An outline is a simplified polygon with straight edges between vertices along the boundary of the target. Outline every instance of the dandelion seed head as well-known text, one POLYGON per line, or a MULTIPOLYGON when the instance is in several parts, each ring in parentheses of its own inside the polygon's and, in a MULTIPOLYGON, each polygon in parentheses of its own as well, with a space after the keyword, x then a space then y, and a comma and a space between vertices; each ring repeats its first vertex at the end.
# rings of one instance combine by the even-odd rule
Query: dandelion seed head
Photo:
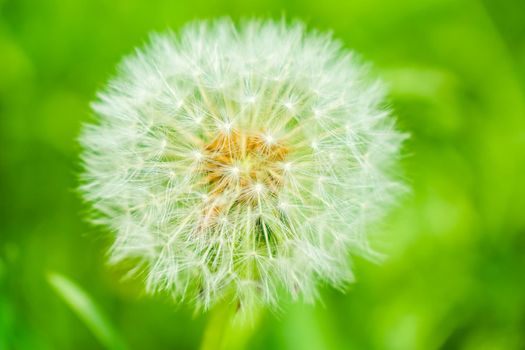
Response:
POLYGON ((82 136, 84 170, 81 191, 97 213, 97 221, 107 225, 116 235, 110 252, 111 262, 132 261, 138 265, 133 270, 144 274, 148 292, 169 292, 178 300, 191 300, 197 308, 206 309, 224 298, 236 302, 243 311, 258 304, 276 306, 283 294, 309 301, 317 298, 319 282, 326 282, 340 289, 353 279, 347 255, 370 255, 370 243, 367 236, 368 223, 382 215, 403 187, 392 174, 404 136, 395 130, 393 119, 383 105, 384 92, 380 83, 371 82, 363 65, 336 40, 325 34, 307 31, 302 24, 251 20, 238 25, 226 20, 195 22, 184 27, 179 34, 155 34, 148 45, 122 61, 118 74, 92 105, 99 122, 85 126, 82 136))

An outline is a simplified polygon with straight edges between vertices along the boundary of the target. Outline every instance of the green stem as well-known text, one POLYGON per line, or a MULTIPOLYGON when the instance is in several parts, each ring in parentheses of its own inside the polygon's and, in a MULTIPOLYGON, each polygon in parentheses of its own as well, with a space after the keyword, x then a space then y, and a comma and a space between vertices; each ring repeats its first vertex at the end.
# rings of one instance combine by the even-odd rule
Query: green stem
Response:
POLYGON ((245 349, 248 342, 257 327, 260 316, 257 309, 249 320, 245 320, 235 319, 236 315, 238 311, 235 305, 224 302, 215 306, 210 312, 208 322, 205 329, 201 345, 200 350, 221 350, 225 349, 232 350, 240 350, 245 349))
POLYGON ((208 322, 205 329, 200 349, 203 350, 216 350, 223 349, 225 333, 227 332, 229 327, 231 327, 233 315, 230 305, 223 302, 212 309, 209 314, 208 322))

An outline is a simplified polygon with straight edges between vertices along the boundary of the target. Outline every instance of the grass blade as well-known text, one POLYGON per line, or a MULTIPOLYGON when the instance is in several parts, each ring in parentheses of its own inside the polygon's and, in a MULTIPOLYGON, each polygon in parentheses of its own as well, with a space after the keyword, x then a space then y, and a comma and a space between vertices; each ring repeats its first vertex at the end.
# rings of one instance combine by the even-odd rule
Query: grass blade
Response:
POLYGON ((63 275, 56 273, 49 273, 47 277, 49 283, 57 293, 69 306, 74 312, 85 324, 102 344, 107 348, 113 350, 122 350, 127 348, 114 328, 101 310, 87 293, 81 288, 63 275))

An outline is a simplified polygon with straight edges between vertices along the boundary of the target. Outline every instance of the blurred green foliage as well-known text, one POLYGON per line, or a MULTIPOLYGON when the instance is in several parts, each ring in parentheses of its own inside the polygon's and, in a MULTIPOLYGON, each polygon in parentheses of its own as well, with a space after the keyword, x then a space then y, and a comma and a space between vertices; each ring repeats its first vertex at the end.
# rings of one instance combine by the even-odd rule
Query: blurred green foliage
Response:
POLYGON ((381 266, 355 259, 357 281, 345 295, 325 287, 322 301, 314 306, 286 304, 278 315, 265 314, 249 343, 249 349, 525 349, 525 2, 521 0, 370 0, 366 1, 314 0, 141 1, 137 0, 0 0, 0 349, 102 349, 97 337, 45 280, 49 271, 57 271, 76 282, 100 307, 131 349, 197 349, 207 319, 183 306, 174 306, 167 297, 143 297, 140 281, 120 281, 123 271, 105 266, 106 233, 83 222, 85 208, 75 193, 78 153, 76 139, 82 122, 89 117, 89 102, 111 75, 119 59, 146 40, 151 30, 175 29, 194 18, 260 16, 300 18, 313 27, 328 30, 373 63, 375 71, 391 86, 391 104, 397 114, 400 128, 411 134, 403 164, 412 192, 377 230, 376 245, 391 257, 381 266))

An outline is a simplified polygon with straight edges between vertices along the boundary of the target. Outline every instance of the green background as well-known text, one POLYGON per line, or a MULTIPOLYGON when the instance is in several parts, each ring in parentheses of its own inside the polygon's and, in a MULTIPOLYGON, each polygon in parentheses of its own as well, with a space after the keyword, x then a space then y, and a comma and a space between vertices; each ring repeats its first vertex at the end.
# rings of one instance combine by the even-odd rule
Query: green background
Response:
POLYGON ((89 102, 110 77, 121 57, 146 41, 149 31, 176 30, 189 20, 199 18, 256 16, 298 18, 314 27, 332 32, 374 65, 374 73, 382 76, 391 88, 390 102, 399 120, 399 128, 411 134, 404 151, 403 169, 412 190, 381 226, 376 244, 391 257, 380 266, 357 258, 354 262, 357 281, 344 294, 325 287, 316 306, 285 303, 277 314, 264 313, 249 342, 248 349, 525 349, 525 2, 521 0, 399 0, 395 1, 293 0, 219 1, 57 0, 0 0, 0 349, 103 349, 98 338, 47 282, 48 272, 58 272, 78 284, 97 304, 130 349, 196 349, 206 324, 206 316, 193 314, 189 306, 176 306, 166 297, 143 296, 141 281, 121 281, 124 269, 107 267, 104 254, 109 242, 106 233, 83 222, 85 207, 75 192, 79 167, 77 138, 82 122, 89 118, 89 102))

